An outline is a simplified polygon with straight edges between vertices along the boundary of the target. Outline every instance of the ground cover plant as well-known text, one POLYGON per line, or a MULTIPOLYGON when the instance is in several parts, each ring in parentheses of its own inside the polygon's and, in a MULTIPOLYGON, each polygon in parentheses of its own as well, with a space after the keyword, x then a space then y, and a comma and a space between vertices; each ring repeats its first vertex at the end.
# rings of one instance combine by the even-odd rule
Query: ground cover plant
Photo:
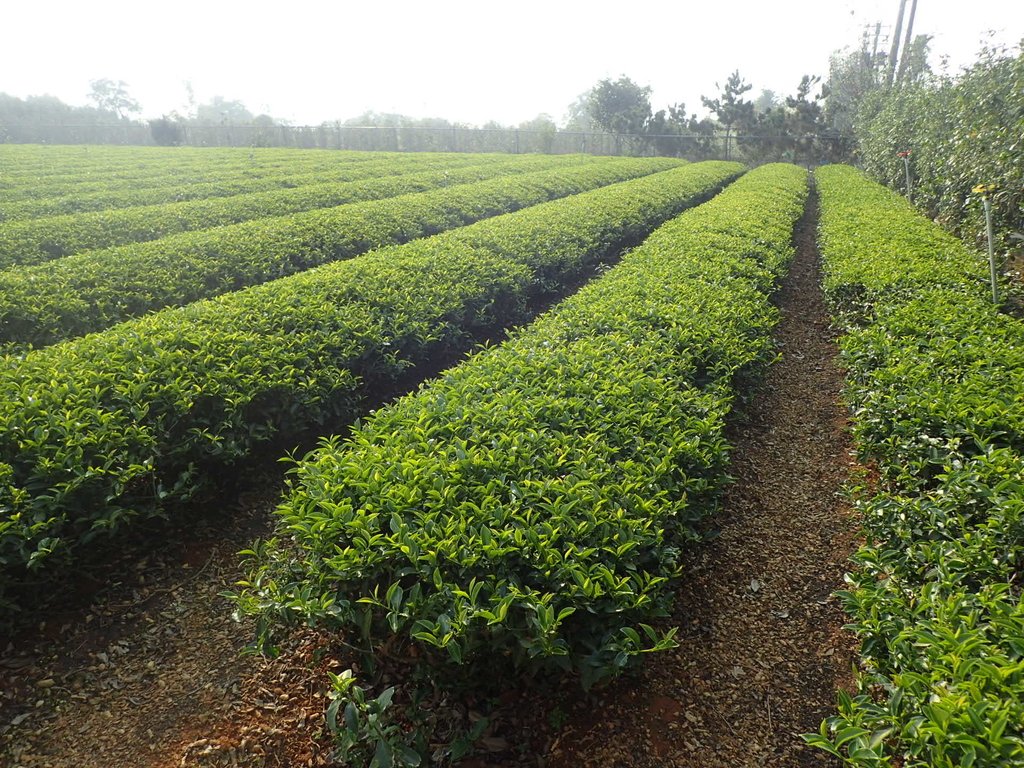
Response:
POLYGON ((841 345, 849 371, 847 396, 854 415, 854 434, 863 458, 876 464, 882 478, 877 492, 862 492, 859 500, 868 539, 842 597, 862 642, 863 667, 856 696, 841 695, 839 713, 808 739, 852 765, 914 768, 1021 765, 1024 760, 1024 605, 1020 594, 1024 572, 1024 416, 1024 326, 988 301, 983 259, 914 211, 904 200, 848 167, 825 167, 817 172, 822 208, 820 239, 826 273, 826 290, 840 319, 850 327, 841 345))
POLYGON ((552 199, 681 165, 668 159, 614 158, 588 164, 504 175, 483 181, 286 216, 269 217, 246 223, 165 238, 147 243, 76 255, 42 265, 0 272, 0 342, 42 345, 109 327, 116 323, 163 307, 182 305, 299 272, 324 263, 352 257, 380 246, 408 241, 552 199))
MULTIPOLYGON (((686 569, 680 550, 696 537, 695 523, 711 511, 726 478, 728 450, 723 432, 739 376, 772 358, 771 330, 778 316, 768 297, 791 258, 794 227, 803 213, 808 187, 807 173, 792 165, 770 165, 752 171, 711 201, 667 223, 613 269, 498 347, 488 349, 366 420, 346 439, 332 438, 296 465, 287 498, 278 511, 280 537, 254 549, 254 567, 239 604, 269 624, 300 621, 343 632, 366 653, 370 669, 377 653, 416 660, 412 679, 425 684, 401 694, 417 708, 433 693, 463 686, 491 694, 509 680, 567 671, 586 687, 619 671, 640 655, 671 646, 674 630, 657 631, 650 624, 665 615, 672 593, 670 581, 686 569)), ((371 697, 349 674, 334 677, 335 696, 327 717, 338 738, 340 759, 414 765, 421 759, 457 757, 466 741, 438 741, 437 724, 423 719, 411 733, 389 720, 394 688, 371 697)))
POLYGON ((354 418, 368 394, 393 383, 411 366, 466 348, 476 336, 523 320, 529 300, 580 276, 685 208, 702 201, 743 170, 737 163, 709 163, 687 166, 606 187, 475 224, 471 229, 420 240, 186 307, 157 313, 82 339, 0 359, 0 566, 5 582, 91 544, 138 516, 162 513, 169 503, 191 498, 216 473, 246 458, 255 448, 354 418))

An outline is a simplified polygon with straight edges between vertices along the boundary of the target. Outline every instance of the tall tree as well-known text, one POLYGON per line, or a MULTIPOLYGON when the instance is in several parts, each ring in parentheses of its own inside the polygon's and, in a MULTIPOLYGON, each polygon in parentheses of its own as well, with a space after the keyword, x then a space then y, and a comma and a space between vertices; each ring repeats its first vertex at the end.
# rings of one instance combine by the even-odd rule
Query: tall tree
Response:
POLYGON ((727 80, 724 87, 717 83, 715 87, 721 89, 721 95, 713 100, 703 96, 701 98, 703 105, 713 113, 726 132, 725 143, 725 155, 728 160, 731 153, 730 143, 734 129, 741 129, 750 127, 754 122, 754 104, 742 98, 743 94, 751 90, 752 85, 744 81, 737 70, 732 73, 727 80))
POLYGON ((768 89, 762 89, 761 93, 754 101, 754 109, 756 113, 766 113, 779 105, 780 101, 779 95, 772 90, 768 89))
POLYGON ((603 79, 591 90, 588 100, 589 111, 595 122, 608 132, 637 135, 643 132, 652 114, 650 99, 651 87, 642 87, 624 75, 617 80, 603 79))
POLYGON ((593 88, 579 95, 569 106, 567 111, 564 130, 573 132, 590 133, 600 130, 590 111, 590 100, 593 88))
POLYGON ((87 98, 100 110, 116 114, 119 118, 124 119, 129 115, 141 112, 141 105, 127 92, 127 83, 120 80, 116 82, 106 78, 90 81, 91 90, 87 98))
POLYGON ((878 50, 878 36, 881 25, 876 25, 873 40, 866 32, 862 38, 859 50, 851 52, 836 52, 831 56, 829 77, 824 87, 826 121, 832 130, 844 135, 851 134, 860 106, 869 94, 879 89, 884 81, 886 65, 886 55, 878 50))
POLYGON ((680 103, 656 112, 647 123, 646 129, 648 140, 658 155, 671 155, 685 157, 694 160, 705 159, 713 155, 713 138, 715 126, 709 119, 698 120, 695 114, 687 117, 684 103, 680 103))
POLYGON ((811 90, 821 81, 821 77, 804 75, 798 86, 796 96, 786 97, 786 131, 792 139, 794 152, 791 162, 813 162, 816 155, 822 154, 823 145, 827 143, 822 137, 826 130, 824 116, 821 104, 822 94, 812 95, 811 90))

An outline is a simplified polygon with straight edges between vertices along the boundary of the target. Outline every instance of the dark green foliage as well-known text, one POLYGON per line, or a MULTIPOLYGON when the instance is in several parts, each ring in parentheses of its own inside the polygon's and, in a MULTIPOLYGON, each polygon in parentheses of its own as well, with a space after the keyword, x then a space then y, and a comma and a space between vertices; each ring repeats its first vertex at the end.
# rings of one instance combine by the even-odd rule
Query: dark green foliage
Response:
POLYGON ((1024 605, 1020 594, 1024 562, 1024 325, 1002 314, 985 299, 982 260, 887 191, 848 168, 824 168, 817 171, 822 202, 821 239, 829 296, 852 327, 843 342, 858 449, 882 472, 881 488, 859 499, 869 542, 855 557, 858 568, 842 596, 861 640, 864 665, 858 696, 840 696, 840 713, 807 739, 855 766, 943 767, 1024 765, 1024 605))
POLYGON ((474 336, 522 320, 526 301, 542 292, 550 275, 576 276, 636 237, 708 195, 742 170, 737 164, 707 163, 675 169, 478 223, 470 230, 429 238, 175 310, 168 310, 74 341, 0 361, 0 569, 8 575, 27 567, 42 567, 55 550, 72 550, 140 515, 158 514, 166 503, 189 498, 214 473, 245 458, 255 447, 348 420, 361 413, 365 393, 397 380, 408 367, 469 346, 474 336), (534 243, 542 229, 551 237, 538 251, 530 248, 528 264, 514 258, 520 231, 534 243))
POLYGON ((163 115, 162 117, 148 120, 152 136, 155 143, 160 146, 178 146, 182 143, 184 136, 181 125, 174 119, 163 115))
POLYGON ((642 87, 626 76, 622 76, 614 82, 609 78, 599 81, 590 92, 588 99, 589 113, 599 126, 610 133, 629 134, 639 134, 643 132, 652 114, 650 102, 651 87, 647 86, 642 87))

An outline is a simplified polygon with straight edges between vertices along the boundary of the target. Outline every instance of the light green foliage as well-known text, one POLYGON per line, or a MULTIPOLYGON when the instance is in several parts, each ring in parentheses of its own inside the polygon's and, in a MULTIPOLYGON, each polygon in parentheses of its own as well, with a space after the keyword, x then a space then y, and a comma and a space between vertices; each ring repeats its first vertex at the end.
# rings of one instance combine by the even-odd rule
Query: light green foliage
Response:
POLYGON ((386 645, 393 654, 412 644, 436 681, 500 685, 503 673, 532 674, 551 669, 573 670, 585 687, 619 671, 637 656, 672 646, 674 630, 658 631, 649 624, 666 613, 673 592, 669 580, 680 572, 680 545, 696 537, 695 522, 710 511, 725 480, 728 451, 723 432, 738 376, 772 357, 770 331, 778 316, 768 297, 791 256, 792 234, 807 195, 807 174, 794 166, 765 166, 744 176, 716 198, 663 226, 620 264, 501 345, 482 352, 417 392, 374 414, 346 440, 332 439, 297 465, 290 493, 278 511, 282 539, 261 545, 241 606, 268 621, 297 619, 355 633, 368 651, 386 645))
MULTIPOLYGON (((246 177, 256 179, 284 174, 329 172, 345 168, 353 168, 363 163, 408 162, 409 155, 402 153, 351 152, 278 149, 191 148, 186 147, 166 148, 138 147, 18 145, 0 145, 0 158, 4 161, 5 173, 0 182, 0 199, 4 204, 70 195, 81 196, 128 184, 137 189, 163 187, 176 183, 183 187, 193 183, 214 182, 226 178, 246 177)), ((431 154, 438 161, 458 158, 452 153, 431 154)))
MULTIPOLYGON (((481 165, 454 165, 447 168, 393 175, 381 174, 386 166, 378 166, 378 173, 362 180, 337 183, 314 183, 295 188, 235 195, 228 197, 139 206, 13 222, 0 231, 0 267, 37 264, 84 251, 158 239, 179 233, 333 207, 364 200, 377 200, 533 170, 563 166, 563 161, 532 157, 514 157, 503 162, 486 162, 481 165)), ((671 166, 663 162, 660 169, 671 166)))
POLYGON ((1024 765, 1024 614, 1020 581, 1024 558, 1024 325, 992 307, 978 278, 980 259, 931 223, 849 169, 824 168, 817 171, 822 198, 821 242, 831 300, 852 326, 842 345, 849 372, 848 392, 859 450, 881 470, 882 484, 876 493, 860 498, 869 542, 855 557, 858 568, 842 596, 861 640, 864 665, 858 696, 840 696, 840 713, 807 739, 853 765, 943 768, 1024 765))
MULTIPOLYGON (((5 202, 0 205, 0 221, 21 221, 51 216, 202 200, 301 187, 312 184, 337 184, 395 175, 480 165, 501 162, 492 155, 466 155, 456 156, 439 154, 438 156, 422 155, 366 161, 341 160, 332 165, 322 163, 310 165, 300 157, 293 164, 253 167, 240 157, 234 165, 217 165, 214 157, 208 160, 216 169, 215 177, 209 178, 210 166, 203 168, 204 176, 174 174, 154 168, 147 176, 130 180, 112 178, 92 192, 87 182, 77 184, 70 193, 5 202)), ((24 192, 39 190, 35 187, 20 187, 24 192)), ((0 188, 0 201, 6 194, 0 188)))
POLYGON ((819 235, 821 247, 827 256, 823 263, 823 283, 827 298, 838 312, 863 316, 869 314, 878 303, 919 295, 923 290, 941 288, 965 292, 977 297, 985 295, 988 276, 984 263, 958 240, 923 217, 900 195, 865 178, 864 174, 849 166, 825 166, 816 173, 821 195, 821 224, 819 235))
POLYGON ((394 382, 408 367, 467 347, 475 336, 522 320, 526 300, 544 293, 554 275, 571 279, 690 205, 701 201, 742 170, 737 163, 707 163, 677 168, 478 223, 464 233, 427 238, 175 310, 156 313, 97 334, 30 353, 0 359, 0 568, 15 572, 27 564, 40 566, 57 550, 75 549, 135 516, 159 512, 163 503, 189 498, 211 474, 246 457, 256 446, 353 418, 361 412, 363 395, 394 382), (529 259, 516 259, 520 232, 540 249, 529 248, 529 259), (536 233, 545 230, 553 237, 542 243, 536 233))
MULTIPOLYGON (((240 224, 173 236, 150 242, 70 256, 40 265, 0 272, 0 342, 46 344, 104 328, 155 309, 181 305, 295 273, 324 263, 348 258, 382 246, 403 242, 560 197, 680 165, 678 161, 666 159, 613 158, 565 167, 556 161, 551 169, 522 173, 493 164, 482 172, 472 168, 451 171, 451 177, 499 174, 499 178, 285 216, 267 217, 240 224)), ((442 184, 443 174, 432 171, 415 184, 442 184)), ((545 162, 523 164, 525 169, 545 162)), ((404 177, 392 177, 400 186, 404 177)))

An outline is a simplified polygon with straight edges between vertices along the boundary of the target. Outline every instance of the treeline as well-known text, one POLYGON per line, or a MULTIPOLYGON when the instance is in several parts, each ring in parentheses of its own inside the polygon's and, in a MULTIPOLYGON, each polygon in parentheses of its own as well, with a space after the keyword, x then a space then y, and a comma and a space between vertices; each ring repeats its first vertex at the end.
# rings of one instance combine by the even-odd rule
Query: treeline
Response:
POLYGON ((758 163, 782 160, 812 164, 843 159, 850 154, 850 137, 829 125, 823 104, 827 89, 811 94, 820 79, 806 76, 793 96, 782 99, 766 90, 753 102, 742 97, 752 87, 734 72, 715 98, 701 97, 711 115, 699 118, 679 103, 654 112, 650 101, 651 87, 639 85, 626 76, 600 81, 570 105, 567 123, 561 127, 547 113, 511 126, 492 121, 478 127, 436 118, 420 119, 398 114, 368 112, 344 121, 328 121, 316 126, 292 126, 266 115, 253 115, 241 102, 217 97, 202 105, 191 102, 183 114, 176 112, 143 122, 129 117, 142 111, 123 81, 93 80, 90 107, 72 107, 51 96, 20 98, 0 94, 0 141, 23 143, 95 143, 218 146, 286 147, 386 151, 496 152, 557 154, 578 152, 605 155, 662 155, 699 160, 724 157, 758 163))
POLYGON ((709 116, 699 117, 680 103, 655 111, 651 103, 651 87, 638 84, 626 75, 602 80, 570 104, 565 125, 559 126, 547 113, 514 125, 489 122, 478 128, 441 119, 417 119, 402 115, 369 112, 344 122, 324 123, 317 128, 324 145, 347 149, 561 153, 578 152, 613 155, 650 155, 680 157, 695 161, 718 158, 737 159, 752 163, 784 161, 813 165, 849 159, 854 147, 852 134, 836 126, 826 108, 829 89, 818 77, 804 76, 792 97, 782 97, 765 90, 753 101, 743 97, 753 87, 734 71, 714 98, 701 97, 709 116))
MULTIPOLYGON (((301 136, 310 129, 295 129, 266 114, 253 114, 239 101, 216 96, 206 103, 191 104, 186 114, 172 113, 152 120, 140 120, 141 106, 130 94, 124 81, 92 80, 88 106, 72 106, 51 95, 19 97, 0 92, 0 143, 90 144, 234 146, 280 146, 282 142, 281 129, 297 132, 301 136)), ((284 141, 285 145, 316 146, 315 141, 305 137, 298 142, 284 141)))
POLYGON ((147 143, 148 126, 121 116, 117 112, 92 106, 72 106, 51 95, 31 96, 23 99, 0 92, 0 142, 21 143, 123 143, 128 144, 147 143))
POLYGON ((597 129, 614 135, 625 136, 637 151, 696 159, 722 157, 756 163, 783 161, 810 164, 839 161, 848 157, 853 149, 852 136, 836 127, 825 108, 828 91, 827 83, 814 93, 822 80, 815 76, 803 76, 794 96, 782 97, 766 89, 754 100, 744 97, 753 87, 735 70, 723 85, 715 84, 721 93, 713 97, 701 96, 701 102, 710 115, 700 118, 694 113, 688 115, 684 104, 680 103, 655 112, 650 103, 651 88, 639 85, 626 76, 602 80, 570 107, 569 128, 597 129))

